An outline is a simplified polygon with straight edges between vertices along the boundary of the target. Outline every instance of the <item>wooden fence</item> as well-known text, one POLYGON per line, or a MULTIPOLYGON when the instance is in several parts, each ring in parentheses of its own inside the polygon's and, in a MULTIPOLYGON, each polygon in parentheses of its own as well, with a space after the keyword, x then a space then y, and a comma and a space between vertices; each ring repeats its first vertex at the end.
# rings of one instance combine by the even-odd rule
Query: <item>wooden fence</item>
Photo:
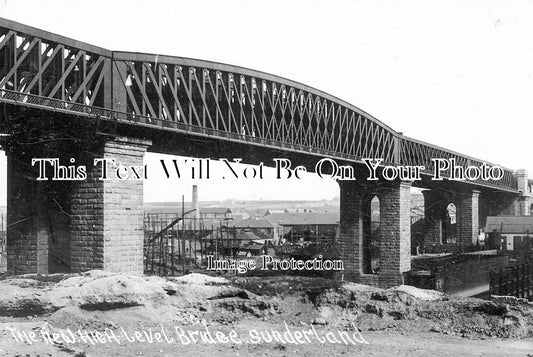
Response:
POLYGON ((533 263, 531 260, 525 263, 506 267, 498 270, 490 271, 490 289, 491 295, 509 296, 513 296, 521 298, 526 298, 531 301, 533 300, 533 263))

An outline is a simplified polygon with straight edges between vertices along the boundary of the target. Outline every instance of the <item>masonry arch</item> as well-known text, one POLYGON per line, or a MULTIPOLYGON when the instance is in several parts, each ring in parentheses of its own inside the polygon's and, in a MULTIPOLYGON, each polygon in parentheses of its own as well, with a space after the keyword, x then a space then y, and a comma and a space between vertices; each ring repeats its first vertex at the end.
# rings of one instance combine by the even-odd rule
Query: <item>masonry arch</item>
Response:
POLYGON ((452 201, 446 205, 442 216, 443 218, 442 223, 443 221, 442 232, 442 244, 453 244, 457 242, 458 235, 457 232, 457 205, 452 201))
POLYGON ((381 203, 378 194, 372 194, 367 197, 364 204, 363 225, 363 271, 364 274, 377 274, 379 271, 379 262, 380 238, 381 203))

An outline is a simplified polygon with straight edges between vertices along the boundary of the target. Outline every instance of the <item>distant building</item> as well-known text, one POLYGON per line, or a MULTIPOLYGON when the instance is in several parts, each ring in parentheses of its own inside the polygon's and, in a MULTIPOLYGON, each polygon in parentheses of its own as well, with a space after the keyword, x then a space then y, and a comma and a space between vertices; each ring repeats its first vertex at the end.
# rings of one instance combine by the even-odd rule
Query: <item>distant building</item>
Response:
POLYGON ((251 243, 246 246, 242 247, 239 251, 240 255, 245 255, 246 257, 259 256, 267 254, 268 250, 268 248, 266 244, 256 243, 251 243))
POLYGON ((233 211, 232 214, 232 218, 235 220, 242 220, 246 219, 251 217, 250 216, 247 212, 241 211, 237 212, 233 211))
POLYGON ((278 238, 278 231, 276 225, 270 221, 264 218, 259 218, 257 219, 251 218, 247 219, 234 221, 230 226, 234 227, 238 233, 251 232, 257 236, 261 239, 268 239, 277 242, 278 238))
POLYGON ((532 245, 533 233, 533 216, 488 216, 485 228, 485 233, 488 237, 488 245, 493 248, 498 248, 503 250, 514 251, 531 252, 533 244, 532 245))
POLYGON ((279 214, 288 213, 287 210, 279 209, 269 209, 265 212, 264 216, 266 216, 274 214, 279 214))
POLYGON ((261 237, 256 235, 252 232, 246 231, 245 232, 241 231, 236 231, 235 235, 230 239, 234 239, 237 243, 238 241, 238 246, 242 247, 252 243, 255 241, 259 241, 262 239, 261 237))
POLYGON ((245 210, 245 212, 248 217, 244 217, 243 215, 243 219, 250 218, 260 218, 270 214, 270 211, 267 209, 249 209, 245 210))
POLYGON ((282 228, 280 236, 283 236, 284 240, 292 243, 320 240, 333 240, 337 235, 339 220, 339 213, 298 213, 288 214, 274 214, 264 217, 269 221, 280 226, 282 228))
POLYGON ((217 220, 231 219, 232 217, 232 210, 226 207, 203 207, 201 208, 200 209, 200 217, 201 219, 210 220, 217 220))
POLYGON ((283 213, 313 213, 314 211, 314 209, 310 208, 291 208, 283 210, 283 213))
MULTIPOLYGON (((269 208, 271 209, 263 209, 247 210, 246 212, 250 217, 255 218, 259 218, 266 217, 272 215, 288 214, 297 213, 311 213, 315 210, 311 208, 293 208, 279 209, 275 209, 269 208)), ((242 217, 245 218, 247 217, 242 217)))

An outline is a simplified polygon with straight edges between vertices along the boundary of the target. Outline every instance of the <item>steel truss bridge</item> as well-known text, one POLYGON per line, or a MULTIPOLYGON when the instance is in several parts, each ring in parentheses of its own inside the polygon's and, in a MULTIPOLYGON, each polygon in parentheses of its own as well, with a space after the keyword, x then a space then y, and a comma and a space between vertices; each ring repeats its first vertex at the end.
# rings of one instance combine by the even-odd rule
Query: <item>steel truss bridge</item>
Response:
MULTIPOLYGON (((290 80, 254 70, 214 62, 178 57, 126 52, 115 52, 0 18, 0 101, 83 116, 95 117, 197 135, 213 137, 341 159, 361 163, 363 158, 382 158, 387 165, 424 165, 429 174, 433 168, 432 158, 455 159, 459 166, 482 166, 483 161, 401 135, 375 118, 354 106, 326 93, 290 80)), ((497 181, 475 181, 476 185, 517 193, 517 182, 511 170, 504 168, 504 177, 497 181)))

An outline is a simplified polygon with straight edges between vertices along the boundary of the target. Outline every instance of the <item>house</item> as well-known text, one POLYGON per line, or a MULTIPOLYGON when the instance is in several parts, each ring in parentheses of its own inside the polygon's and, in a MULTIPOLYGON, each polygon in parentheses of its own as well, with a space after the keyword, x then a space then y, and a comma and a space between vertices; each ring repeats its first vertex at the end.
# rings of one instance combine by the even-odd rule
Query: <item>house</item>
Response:
POLYGON ((323 213, 304 213, 282 214, 272 214, 264 218, 280 226, 282 233, 279 235, 289 242, 298 242, 322 240, 333 240, 336 236, 338 231, 339 213, 321 212, 323 213))
POLYGON ((246 219, 251 217, 250 216, 247 212, 241 211, 237 212, 233 211, 232 214, 232 218, 235 220, 242 220, 246 219))
POLYGON ((488 216, 485 228, 485 233, 488 237, 487 241, 487 245, 492 248, 497 248, 509 251, 514 251, 531 252, 533 244, 532 245, 533 233, 533 216, 488 216))
POLYGON ((240 251, 245 253, 247 257, 258 256, 264 255, 267 254, 267 245, 265 244, 255 243, 251 243, 246 246, 242 247, 240 251))
POLYGON ((226 207, 201 207, 200 210, 200 218, 206 220, 218 220, 231 219, 232 217, 232 210, 226 207))
POLYGON ((274 241, 278 241, 278 233, 277 226, 268 220, 264 218, 256 218, 258 219, 251 218, 235 221, 230 225, 233 227, 239 232, 251 232, 263 239, 269 239, 274 241))
POLYGON ((246 215, 243 215, 243 219, 250 218, 260 218, 266 216, 270 214, 270 211, 267 209, 261 209, 257 208, 259 209, 248 209, 244 211, 246 213, 247 217, 244 216, 246 215))

